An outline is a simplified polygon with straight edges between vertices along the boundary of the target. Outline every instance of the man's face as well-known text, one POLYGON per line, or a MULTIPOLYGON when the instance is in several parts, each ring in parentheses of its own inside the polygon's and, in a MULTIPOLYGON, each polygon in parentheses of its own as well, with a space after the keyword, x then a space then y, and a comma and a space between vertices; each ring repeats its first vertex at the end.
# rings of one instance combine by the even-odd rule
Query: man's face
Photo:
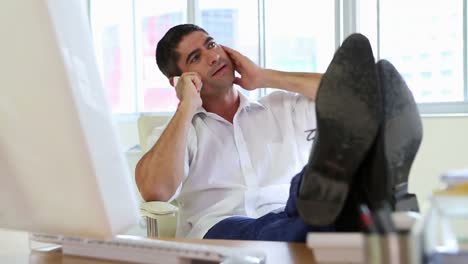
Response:
POLYGON ((176 50, 180 55, 177 64, 182 72, 195 72, 200 75, 203 83, 201 95, 213 95, 221 93, 232 86, 234 78, 234 71, 232 62, 222 47, 215 42, 209 35, 201 31, 195 31, 183 37, 176 50))

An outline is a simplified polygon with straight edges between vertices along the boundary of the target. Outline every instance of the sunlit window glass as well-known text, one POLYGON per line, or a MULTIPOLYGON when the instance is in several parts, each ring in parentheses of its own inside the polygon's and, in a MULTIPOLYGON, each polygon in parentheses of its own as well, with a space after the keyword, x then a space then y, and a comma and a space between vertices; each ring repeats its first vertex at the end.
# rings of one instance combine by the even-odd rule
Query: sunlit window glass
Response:
POLYGON ((133 22, 131 9, 132 5, 132 1, 120 1, 101 0, 90 2, 91 24, 93 32, 94 45, 101 76, 107 95, 113 113, 130 113, 135 112, 136 108, 135 104, 134 79, 134 71, 133 22))
POLYGON ((371 44, 373 52, 374 52, 374 56, 378 56, 378 43, 377 37, 378 39, 378 31, 377 8, 377 0, 359 0, 357 5, 356 12, 356 31, 366 36, 369 40, 371 44))
POLYGON ((418 102, 444 102, 463 101, 464 97, 463 92, 463 1, 459 0, 444 1, 440 0, 414 0, 410 1, 398 0, 380 0, 380 39, 381 57, 390 60, 399 70, 404 77, 418 102))
POLYGON ((286 71, 315 72, 324 72, 332 58, 335 48, 335 1, 307 0, 293 0, 285 1, 265 0, 265 26, 266 38, 265 42, 266 50, 266 67, 286 71))
POLYGON ((138 111, 143 112, 170 112, 176 109, 178 102, 174 88, 170 86, 168 80, 160 71, 157 66, 155 58, 155 49, 158 42, 167 31, 169 29, 177 24, 186 23, 186 1, 180 0, 163 1, 145 0, 135 0, 135 32, 136 54, 136 64, 138 95, 138 111))

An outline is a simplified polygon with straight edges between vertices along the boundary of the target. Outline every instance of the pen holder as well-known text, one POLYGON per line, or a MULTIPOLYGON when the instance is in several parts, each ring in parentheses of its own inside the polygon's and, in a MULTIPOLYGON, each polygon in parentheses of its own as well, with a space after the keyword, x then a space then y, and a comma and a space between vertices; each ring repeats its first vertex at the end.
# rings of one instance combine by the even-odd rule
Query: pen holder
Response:
POLYGON ((398 251, 400 263, 421 263, 422 249, 421 243, 422 237, 422 218, 419 213, 406 211, 407 212, 394 212, 392 215, 392 219, 395 225, 397 231, 398 247, 398 251))
POLYGON ((371 234, 366 234, 365 239, 365 263, 380 264, 386 264, 407 263, 405 262, 400 262, 399 247, 399 242, 396 233, 382 234, 373 233, 371 234))
POLYGON ((411 235, 411 232, 407 230, 400 230, 402 231, 398 231, 397 235, 398 243, 398 249, 399 253, 400 263, 413 263, 413 254, 414 254, 418 253, 414 251, 414 247, 411 235))
POLYGON ((365 241, 364 246, 366 263, 376 263, 380 264, 395 263, 421 263, 420 259, 421 253, 421 244, 419 241, 420 236, 415 233, 422 233, 422 228, 421 217, 418 213, 412 212, 395 212, 390 215, 395 226, 396 232, 390 232, 385 234, 381 233, 367 233, 365 236, 365 241))
POLYGON ((370 263, 381 264, 383 263, 382 252, 382 248, 380 240, 380 234, 376 233, 369 233, 364 235, 364 256, 365 262, 363 263, 370 263))
POLYGON ((382 258, 382 263, 387 264, 392 264, 407 263, 405 262, 401 262, 400 255, 400 246, 398 237, 397 233, 394 232, 393 232, 382 235, 380 242, 382 258))

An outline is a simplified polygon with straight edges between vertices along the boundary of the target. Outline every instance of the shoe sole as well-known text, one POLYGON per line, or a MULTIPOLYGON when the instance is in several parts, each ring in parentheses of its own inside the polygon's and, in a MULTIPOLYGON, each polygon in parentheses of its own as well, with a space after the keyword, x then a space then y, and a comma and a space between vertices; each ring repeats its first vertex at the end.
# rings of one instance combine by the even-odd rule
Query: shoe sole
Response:
POLYGON ((316 105, 317 119, 317 133, 302 180, 297 200, 298 211, 304 221, 311 225, 328 225, 333 223, 343 206, 353 177, 373 142, 380 124, 382 112, 380 92, 377 86, 377 77, 374 58, 369 41, 363 35, 353 34, 345 40, 336 53, 321 81, 317 95, 316 105))
POLYGON ((377 63, 377 71, 379 79, 384 106, 384 116, 381 130, 378 135, 375 147, 371 156, 371 170, 365 174, 366 176, 365 180, 362 184, 362 190, 366 197, 367 202, 371 208, 377 208, 381 206, 381 203, 390 203, 393 209, 418 211, 417 201, 414 195, 408 194, 408 190, 407 186, 410 170, 422 140, 423 129, 421 120, 418 109, 413 96, 407 85, 395 67, 389 61, 382 60, 377 63), (403 206, 397 206, 398 201, 396 197, 413 201, 403 206))
POLYGON ((359 204, 366 204, 374 211, 386 205, 390 205, 393 210, 418 211, 418 203, 415 195, 407 193, 407 183, 410 168, 415 156, 422 137, 422 126, 414 99, 410 91, 394 66, 386 60, 378 61, 376 66, 383 104, 383 120, 375 141, 357 173, 344 207, 335 223, 336 230, 342 232, 350 232, 362 230, 359 212, 359 204))

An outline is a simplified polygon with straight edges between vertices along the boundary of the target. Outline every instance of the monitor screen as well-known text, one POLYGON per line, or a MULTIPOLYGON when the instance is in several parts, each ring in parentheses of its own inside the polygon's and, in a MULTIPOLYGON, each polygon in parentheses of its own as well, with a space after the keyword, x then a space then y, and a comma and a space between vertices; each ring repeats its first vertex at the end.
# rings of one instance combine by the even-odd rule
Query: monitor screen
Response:
POLYGON ((92 36, 87 12, 86 1, 78 0, 16 0, 3 2, 0 11, 0 31, 2 38, 0 52, 0 227, 35 232, 97 238, 107 238, 122 232, 138 223, 137 200, 124 156, 120 147, 96 64, 92 43, 92 36))

